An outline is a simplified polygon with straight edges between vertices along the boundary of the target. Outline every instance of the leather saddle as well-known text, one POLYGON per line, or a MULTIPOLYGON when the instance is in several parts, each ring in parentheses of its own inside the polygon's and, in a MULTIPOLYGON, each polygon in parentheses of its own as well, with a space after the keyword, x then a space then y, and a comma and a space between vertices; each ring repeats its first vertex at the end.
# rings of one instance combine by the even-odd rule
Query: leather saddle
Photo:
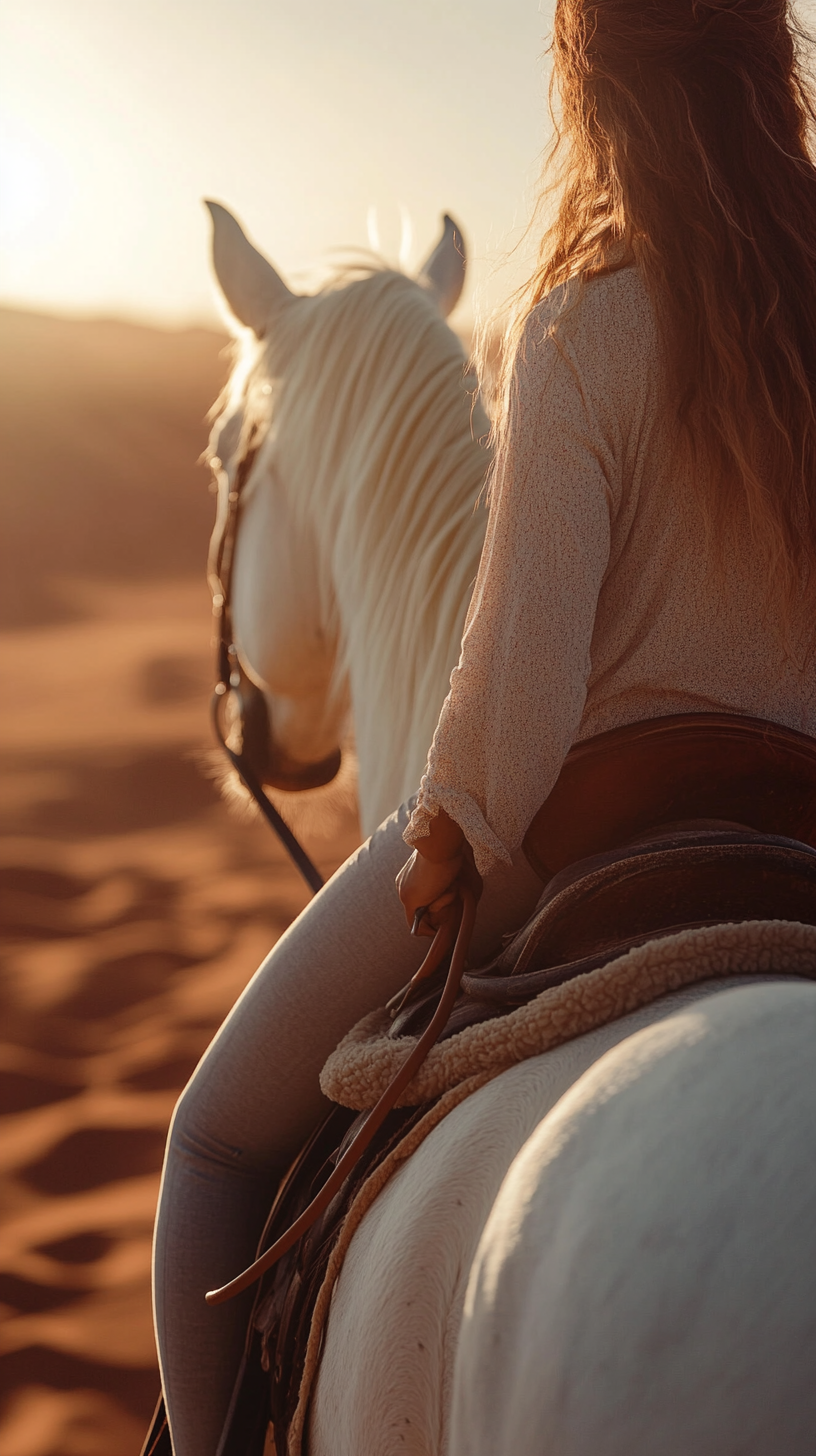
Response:
MULTIPOLYGON (((721 923, 773 919, 816 923, 816 740, 762 720, 720 714, 677 715, 628 725, 579 744, 569 754, 555 786, 531 824, 522 848, 546 886, 533 916, 489 965, 464 973, 460 995, 440 1039, 448 1038, 468 1025, 503 1015, 548 989, 601 966, 635 946, 689 928, 721 923)), ((401 1007, 391 1026, 392 1036, 418 1035, 426 1027, 438 999, 437 987, 424 987, 401 1007)))
MULTIPOLYGON (((504 1015, 547 989, 609 962, 631 947, 686 928, 730 921, 781 919, 816 924, 816 739, 762 720, 721 714, 677 715, 628 725, 578 744, 568 755, 556 784, 530 826, 522 847, 545 886, 533 916, 488 965, 466 971, 443 1038, 476 1021, 504 1015)), ((269 1418, 281 1451, 297 1401, 311 1318, 320 1284, 350 1201, 366 1178, 427 1108, 395 1108, 318 1223, 264 1277, 256 1295, 244 1355, 218 1456, 262 1456, 269 1418)), ((295 1220, 366 1117, 337 1106, 311 1138, 279 1190, 258 1253, 295 1220)), ((430 1023, 445 976, 445 964, 404 1001, 390 1028, 393 1036, 417 1035, 430 1023)), ((169 1438, 159 1412, 143 1452, 158 1456, 170 1451, 169 1438)))
MULTIPOLYGON (((581 743, 569 753, 556 785, 529 828, 522 848, 545 886, 533 916, 488 965, 466 971, 443 1038, 472 1023, 506 1014, 546 989, 607 963, 633 946, 692 926, 756 919, 784 919, 816 924, 816 741, 783 727, 748 718, 708 713, 635 723, 581 743)), ((378 1137, 320 1223, 264 1279, 252 1322, 255 1370, 260 1369, 259 1349, 268 1368, 268 1409, 281 1447, 297 1400, 305 1345, 316 1294, 350 1200, 384 1155, 428 1108, 393 1108, 378 1137)), ((364 1119, 338 1107, 306 1147, 297 1175, 285 1181, 266 1241, 291 1221, 342 1151, 330 1152, 331 1140, 349 1139, 364 1119)), ((446 971, 445 963, 404 1002, 390 1029, 393 1036, 421 1035, 436 1009, 446 971)), ((248 1456, 247 1430, 236 1421, 221 1456, 248 1456)))

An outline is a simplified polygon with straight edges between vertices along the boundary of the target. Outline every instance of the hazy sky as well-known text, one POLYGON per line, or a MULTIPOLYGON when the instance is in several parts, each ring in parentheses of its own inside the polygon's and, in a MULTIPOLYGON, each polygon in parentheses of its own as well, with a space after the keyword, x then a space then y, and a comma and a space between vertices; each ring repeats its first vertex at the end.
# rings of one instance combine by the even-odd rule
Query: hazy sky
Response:
POLYGON ((487 304, 496 302, 518 277, 518 261, 495 274, 496 264, 525 223, 547 133, 544 60, 553 0, 421 0, 41 0, 5 5, 0 29, 0 300, 24 306, 87 313, 111 312, 176 322, 213 318, 207 227, 199 199, 210 194, 233 209, 257 241, 293 280, 339 245, 367 246, 369 210, 376 209, 383 252, 397 257, 403 210, 414 228, 411 263, 418 264, 435 240, 441 212, 449 209, 464 227, 473 259, 471 281, 487 304))

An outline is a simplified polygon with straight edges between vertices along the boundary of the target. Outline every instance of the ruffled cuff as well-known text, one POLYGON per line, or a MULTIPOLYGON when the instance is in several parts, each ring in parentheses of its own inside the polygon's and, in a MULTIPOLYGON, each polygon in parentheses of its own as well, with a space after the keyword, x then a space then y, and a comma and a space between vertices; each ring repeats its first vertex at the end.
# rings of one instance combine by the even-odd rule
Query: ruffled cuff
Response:
POLYGON ((420 841, 430 835, 430 824, 442 808, 460 827, 473 851, 476 869, 483 878, 501 863, 512 865, 512 855, 487 823, 479 807, 468 794, 449 786, 431 785, 427 775, 422 780, 416 804, 403 835, 404 842, 415 849, 420 841))

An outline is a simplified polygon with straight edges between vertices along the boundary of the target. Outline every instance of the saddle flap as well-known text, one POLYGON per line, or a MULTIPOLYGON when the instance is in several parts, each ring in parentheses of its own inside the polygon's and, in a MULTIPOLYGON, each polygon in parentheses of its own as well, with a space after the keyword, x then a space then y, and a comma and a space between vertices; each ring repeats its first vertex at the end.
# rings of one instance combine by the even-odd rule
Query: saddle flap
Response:
MULTIPOLYGON (((638 945, 688 929, 730 922, 777 920, 816 924, 816 849, 783 837, 745 831, 677 829, 664 838, 642 841, 570 866, 550 881, 531 919, 491 963, 462 976, 462 992, 440 1041, 474 1022, 513 1010, 544 991, 596 969, 638 945)), ((422 1031, 439 996, 434 988, 394 1020, 391 1035, 416 1035, 422 1031)))

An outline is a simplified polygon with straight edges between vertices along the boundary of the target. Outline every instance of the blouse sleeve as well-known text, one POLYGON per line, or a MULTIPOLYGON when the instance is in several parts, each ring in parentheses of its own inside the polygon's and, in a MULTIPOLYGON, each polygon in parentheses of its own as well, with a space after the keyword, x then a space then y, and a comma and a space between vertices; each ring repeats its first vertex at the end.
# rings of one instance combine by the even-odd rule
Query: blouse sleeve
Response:
POLYGON ((609 560, 615 462, 585 377, 599 362, 586 357, 588 342, 577 329, 553 339, 540 308, 529 319, 514 363, 506 434, 493 479, 487 533, 457 665, 436 729, 416 807, 404 835, 412 847, 429 832, 429 822, 442 807, 460 827, 473 848, 477 869, 484 875, 518 849, 531 820, 552 787, 580 725, 590 670, 590 648, 600 588, 609 560))

